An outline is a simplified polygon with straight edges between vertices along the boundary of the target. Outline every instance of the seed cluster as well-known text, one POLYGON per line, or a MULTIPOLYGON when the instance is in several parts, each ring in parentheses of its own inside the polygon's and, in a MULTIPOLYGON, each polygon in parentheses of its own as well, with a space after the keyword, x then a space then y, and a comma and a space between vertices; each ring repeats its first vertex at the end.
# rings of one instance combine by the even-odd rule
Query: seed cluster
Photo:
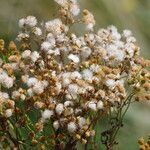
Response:
MULTIPOLYGON (((54 129, 55 133, 60 133, 77 141, 81 141, 82 143, 86 143, 88 138, 95 135, 95 132, 93 127, 96 121, 103 116, 108 114, 112 111, 119 105, 125 101, 129 92, 134 92, 134 99, 138 101, 143 100, 150 100, 150 73, 146 69, 150 64, 150 60, 145 60, 139 56, 140 52, 140 48, 136 44, 136 40, 131 31, 129 30, 125 30, 120 34, 115 26, 109 26, 104 29, 100 29, 96 32, 94 29, 95 23, 94 16, 87 10, 83 10, 82 17, 78 17, 80 10, 79 6, 76 0, 56 0, 54 1, 60 5, 59 18, 48 21, 41 25, 33 15, 19 20, 19 26, 21 30, 17 37, 20 44, 18 50, 15 44, 12 41, 6 51, 3 40, 0 40, 0 50, 3 56, 0 60, 0 83, 1 87, 0 94, 0 111, 1 115, 9 119, 17 113, 29 111, 35 108, 42 113, 35 125, 36 132, 40 132, 43 130, 45 123, 50 121, 54 129), (84 36, 79 36, 74 33, 70 33, 70 26, 76 23, 82 23, 86 26, 84 36), (17 104, 21 102, 23 103, 24 110, 17 105, 17 104)), ((33 143, 36 143, 33 136, 33 143)))

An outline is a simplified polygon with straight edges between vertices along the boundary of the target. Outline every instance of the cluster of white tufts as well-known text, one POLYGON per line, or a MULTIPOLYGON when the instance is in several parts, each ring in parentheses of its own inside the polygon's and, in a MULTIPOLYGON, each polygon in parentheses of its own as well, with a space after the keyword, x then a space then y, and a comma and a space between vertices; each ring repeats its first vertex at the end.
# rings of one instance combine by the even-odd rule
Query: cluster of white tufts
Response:
POLYGON ((37 19, 33 16, 28 16, 28 17, 20 19, 19 22, 19 27, 22 28, 25 26, 33 27, 36 26, 37 22, 37 19))
POLYGON ((8 89, 12 87, 14 82, 14 79, 13 78, 8 76, 7 72, 3 71, 5 70, 0 70, 0 84, 3 86, 8 89))
MULTIPOLYGON (((107 114, 110 107, 115 106, 116 102, 124 101, 127 94, 124 82, 128 81, 133 76, 132 72, 139 69, 136 59, 139 55, 139 47, 136 46, 135 41, 136 41, 130 30, 125 30, 120 34, 115 26, 109 26, 104 29, 99 29, 97 33, 94 29, 96 23, 92 14, 87 10, 82 11, 82 18, 79 18, 80 9, 76 0, 56 0, 54 1, 60 5, 60 15, 57 19, 50 20, 41 25, 38 24, 37 20, 34 16, 30 16, 23 18, 19 21, 19 27, 22 29, 17 38, 21 44, 21 49, 12 52, 13 57, 9 57, 6 63, 0 60, 1 69, 0 70, 0 84, 2 85, 2 89, 0 92, 0 101, 7 101, 11 98, 15 101, 23 100, 31 102, 31 106, 41 111, 41 119, 43 123, 50 119, 55 130, 67 131, 69 135, 73 136, 76 134, 85 136, 83 130, 89 130, 85 133, 88 137, 93 135, 92 129, 90 125, 95 114, 101 115, 101 113, 107 114), (71 33, 70 26, 79 21, 84 24, 86 29, 84 34, 79 36, 74 33, 71 33)), ((11 103, 12 108, 7 107, 3 113, 8 117, 12 116, 14 103, 11 103)), ((141 83, 137 84, 140 88, 141 83)))
POLYGON ((27 82, 27 86, 30 88, 27 90, 29 96, 33 96, 35 94, 42 94, 43 93, 45 88, 48 86, 48 82, 46 80, 40 81, 36 78, 32 77, 28 78, 27 82))
POLYGON ((36 62, 39 58, 40 56, 38 52, 36 51, 31 52, 30 50, 25 50, 22 54, 22 58, 25 59, 31 59, 33 61, 31 62, 36 62))

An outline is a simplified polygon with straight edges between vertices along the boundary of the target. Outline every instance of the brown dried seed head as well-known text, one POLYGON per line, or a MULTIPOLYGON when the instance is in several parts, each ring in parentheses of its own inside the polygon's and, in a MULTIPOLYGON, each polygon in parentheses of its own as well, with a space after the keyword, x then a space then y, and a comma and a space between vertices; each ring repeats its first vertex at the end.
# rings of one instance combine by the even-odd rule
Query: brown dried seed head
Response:
POLYGON ((45 148, 46 150, 45 145, 42 144, 40 147, 40 150, 45 150, 45 148))
POLYGON ((39 142, 44 142, 45 140, 45 136, 40 136, 39 140, 41 141, 39 142))
POLYGON ((17 64, 20 60, 20 56, 14 55, 12 55, 7 59, 11 62, 17 62, 17 64))
POLYGON ((32 138, 36 135, 35 134, 32 130, 32 132, 30 132, 28 136, 31 138, 32 138))
POLYGON ((150 82, 146 82, 143 84, 143 88, 144 87, 146 91, 150 90, 150 82))
POLYGON ((145 141, 144 142, 144 138, 140 138, 138 141, 138 142, 140 145, 144 145, 145 141))
POLYGON ((13 70, 11 65, 9 64, 5 64, 4 66, 3 64, 3 69, 5 69, 7 71, 8 75, 12 75, 14 71, 13 70))
POLYGON ((82 138, 81 140, 82 144, 86 144, 87 142, 87 140, 82 138))
POLYGON ((86 137, 90 137, 90 131, 87 131, 85 134, 86 137))
POLYGON ((150 94, 145 94, 144 96, 146 100, 150 100, 150 94))
POLYGON ((88 15, 89 11, 86 9, 84 9, 83 12, 84 15, 88 15))
POLYGON ((39 122, 35 124, 35 128, 36 132, 38 132, 42 130, 43 128, 43 123, 39 122))
POLYGON ((16 45, 12 40, 9 44, 8 49, 13 51, 17 51, 17 46, 16 45))
POLYGON ((9 108, 14 108, 15 102, 12 100, 7 100, 7 104, 9 108))
POLYGON ((3 39, 0 39, 0 50, 1 52, 4 48, 5 43, 3 39))
POLYGON ((150 148, 148 144, 146 142, 144 145, 146 149, 147 150, 150 148))
POLYGON ((78 134, 76 134, 76 139, 79 140, 81 139, 81 136, 78 134))
POLYGON ((144 145, 140 145, 139 150, 146 150, 144 145))
POLYGON ((33 146, 38 144, 38 141, 34 139, 33 139, 31 143, 32 143, 33 146))

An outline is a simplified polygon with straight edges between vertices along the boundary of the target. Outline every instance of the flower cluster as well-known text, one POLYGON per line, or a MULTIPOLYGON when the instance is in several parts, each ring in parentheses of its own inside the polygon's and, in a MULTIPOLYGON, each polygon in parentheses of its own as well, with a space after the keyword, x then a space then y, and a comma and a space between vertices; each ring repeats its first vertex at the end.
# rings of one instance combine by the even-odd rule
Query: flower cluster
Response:
MULTIPOLYGON (((70 137, 74 141, 81 141, 82 143, 86 143, 88 138, 95 135, 94 126, 95 122, 103 116, 108 114, 120 104, 120 105, 125 102, 130 91, 134 94, 134 99, 139 101, 140 99, 150 100, 150 72, 144 68, 150 65, 149 61, 139 57, 140 49, 136 44, 136 40, 131 31, 129 30, 125 30, 120 34, 115 26, 109 26, 96 32, 94 31, 95 21, 93 16, 88 10, 84 10, 80 22, 86 25, 87 32, 83 36, 79 36, 74 33, 69 33, 70 25, 76 22, 80 10, 76 0, 55 0, 60 6, 60 17, 46 22, 43 26, 39 25, 37 20, 33 15, 19 20, 19 26, 21 30, 17 38, 20 44, 19 50, 12 41, 7 50, 4 47, 4 42, 0 40, 0 49, 3 54, 4 58, 0 60, 0 83, 1 87, 0 96, 0 114, 9 118, 19 112, 24 112, 36 109, 42 113, 35 124, 36 132, 42 132, 45 124, 50 121, 54 129, 54 132, 70 137), (18 103, 22 102, 25 108, 19 108, 18 103), (129 92, 126 87, 131 87, 129 92)), ((35 143, 35 136, 32 136, 33 143, 35 143)))

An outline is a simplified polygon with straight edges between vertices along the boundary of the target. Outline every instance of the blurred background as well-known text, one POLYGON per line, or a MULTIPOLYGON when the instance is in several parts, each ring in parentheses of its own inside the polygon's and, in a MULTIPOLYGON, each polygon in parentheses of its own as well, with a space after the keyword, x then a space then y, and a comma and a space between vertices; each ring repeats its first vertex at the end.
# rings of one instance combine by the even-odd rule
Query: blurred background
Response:
MULTIPOLYGON (((97 22, 97 28, 101 27, 105 27, 109 25, 116 25, 120 32, 124 29, 128 29, 132 30, 137 40, 138 45, 140 45, 142 55, 148 59, 150 58, 150 0, 79 0, 82 9, 86 8, 90 10, 94 15, 97 22)), ((33 15, 37 17, 41 21, 45 21, 55 17, 57 6, 52 0, 0 0, 0 38, 6 39, 6 42, 13 40, 16 36, 18 32, 18 21, 19 19, 28 15, 33 15)), ((118 138, 120 142, 116 149, 117 150, 137 150, 138 148, 137 139, 142 136, 145 137, 150 134, 150 104, 144 104, 140 105, 136 104, 130 108, 126 116, 124 128, 120 132, 118 138)), ((75 30, 79 33, 81 32, 82 28, 76 27, 75 30)))

